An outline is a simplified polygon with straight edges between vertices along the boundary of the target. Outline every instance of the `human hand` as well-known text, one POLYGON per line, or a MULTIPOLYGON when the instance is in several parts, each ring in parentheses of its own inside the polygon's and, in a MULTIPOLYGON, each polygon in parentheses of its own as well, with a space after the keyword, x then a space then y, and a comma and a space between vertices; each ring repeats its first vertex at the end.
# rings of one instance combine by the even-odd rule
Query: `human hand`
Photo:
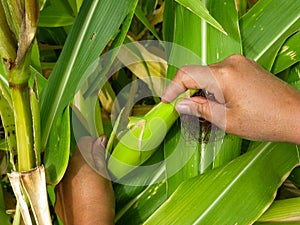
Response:
POLYGON ((89 136, 80 138, 74 153, 70 160, 67 171, 62 180, 56 187, 56 196, 57 198, 55 206, 56 212, 65 225, 79 225, 83 224, 87 225, 98 224, 109 225, 114 223, 115 208, 113 187, 106 170, 106 165, 104 156, 107 142, 107 139, 104 135, 96 139, 89 136))
POLYGON ((207 66, 186 66, 179 69, 176 75, 166 90, 162 98, 162 102, 171 102, 181 93, 189 89, 204 89, 214 95, 215 101, 199 96, 195 96, 180 100, 176 105, 176 110, 180 113, 198 116, 203 118, 209 121, 228 132, 242 137, 247 139, 263 141, 275 141, 292 142, 300 145, 300 93, 283 81, 266 71, 255 62, 240 55, 233 55, 218 63, 207 66))

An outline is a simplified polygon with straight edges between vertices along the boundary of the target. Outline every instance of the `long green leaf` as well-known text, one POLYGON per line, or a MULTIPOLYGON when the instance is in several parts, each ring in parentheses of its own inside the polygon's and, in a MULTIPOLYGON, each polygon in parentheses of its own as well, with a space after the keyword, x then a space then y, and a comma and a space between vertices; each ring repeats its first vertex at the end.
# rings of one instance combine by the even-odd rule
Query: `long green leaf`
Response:
MULTIPOLYGON (((165 5, 163 21, 163 40, 169 42, 173 41, 174 23, 174 12, 173 7, 174 3, 173 0, 165 0, 165 5)), ((169 55, 169 52, 167 52, 167 55, 169 55)))
POLYGON ((7 141, 8 149, 9 147, 10 158, 10 162, 13 169, 15 170, 15 164, 14 159, 16 155, 17 151, 17 147, 16 132, 15 123, 11 97, 8 88, 8 84, 4 82, 4 80, 1 76, 0 81, 0 114, 3 127, 5 127, 4 132, 5 130, 5 136, 7 141))
POLYGON ((55 125, 51 131, 48 146, 45 152, 44 162, 45 166, 46 178, 48 184, 55 185, 61 180, 67 168, 69 159, 70 149, 70 114, 69 107, 67 107, 61 116, 57 118, 55 125))
POLYGON ((300 91, 300 62, 297 63, 291 67, 290 68, 289 70, 283 73, 280 73, 279 77, 284 80, 284 81, 288 83, 299 91, 300 91))
POLYGON ((69 3, 74 13, 77 14, 82 4, 83 0, 68 0, 69 3))
MULTIPOLYGON (((120 47, 123 43, 125 39, 133 18, 135 10, 136 5, 137 7, 138 0, 135 0, 135 2, 132 7, 125 19, 119 32, 117 36, 113 41, 113 42, 110 47, 110 51, 105 55, 105 65, 97 65, 99 66, 103 66, 103 67, 99 73, 90 86, 88 90, 84 93, 84 97, 85 97, 94 93, 95 93, 96 90, 97 92, 103 81, 100 77, 105 77, 105 74, 107 74, 113 63, 115 58, 118 54, 120 49, 120 47)), ((103 85, 106 86, 106 84, 103 85)))
POLYGON ((5 202, 3 192, 2 185, 0 182, 0 217, 1 225, 11 225, 10 220, 10 214, 9 216, 6 212, 5 202))
POLYGON ((257 222, 253 224, 256 225, 300 225, 300 222, 273 222, 263 223, 257 222))
POLYGON ((180 121, 177 121, 167 135, 164 142, 164 150, 166 167, 167 183, 167 191, 168 197, 177 189, 178 185, 182 183, 185 180, 197 176, 199 173, 200 154, 199 153, 199 143, 197 139, 196 140, 188 137, 190 127, 180 129, 180 121))
POLYGON ((4 59, 8 60, 12 62, 15 59, 16 55, 16 43, 14 39, 13 34, 6 19, 5 8, 3 4, 4 3, 7 1, 3 1, 1 2, 0 3, 0 25, 1 23, 0 30, 0 52, 1 64, 3 59, 4 59))
POLYGON ((295 221, 295 222, 300 220, 300 197, 296 197, 298 198, 292 198, 283 200, 279 200, 275 201, 274 202, 270 207, 257 221, 260 222, 278 222, 291 221, 295 221))
POLYGON ((277 53, 284 42, 288 37, 300 29, 300 14, 299 10, 294 10, 300 8, 300 1, 272 0, 260 0, 253 8, 241 18, 240 22, 244 54, 248 57, 253 59, 263 66, 268 70, 270 70, 277 54, 277 53))
POLYGON ((121 199, 116 198, 117 202, 117 205, 115 221, 116 224, 139 224, 146 220, 167 198, 166 190, 167 190, 166 182, 165 177, 165 168, 163 164, 161 152, 157 151, 145 165, 153 165, 157 160, 161 162, 157 164, 157 166, 153 167, 153 173, 149 173, 149 171, 144 172, 132 173, 122 179, 122 180, 126 179, 126 183, 127 183, 133 186, 118 184, 115 186, 116 194, 120 194, 121 199), (131 199, 126 201, 126 204, 123 203, 127 198, 131 199))
POLYGON ((281 48, 278 55, 275 60, 274 64, 272 68, 272 73, 276 74, 280 72, 289 67, 300 60, 300 32, 298 32, 295 34, 287 40, 281 48))
MULTIPOLYGON (((171 80, 179 67, 188 64, 195 64, 202 65, 201 54, 201 19, 193 13, 183 6, 177 3, 166 2, 166 6, 170 7, 173 5, 172 9, 173 13, 169 12, 166 15, 168 19, 164 24, 166 30, 172 30, 173 41, 176 45, 171 46, 170 55, 168 62, 168 69, 167 78, 171 80), (171 20, 171 16, 175 17, 173 21, 171 20)), ((188 139, 184 133, 188 133, 190 128, 189 126, 181 131, 181 125, 178 119, 170 131, 167 135, 164 141, 164 150, 166 167, 167 185, 167 194, 169 197, 184 180, 198 175, 198 170, 200 158, 200 154, 198 150, 199 146, 198 140, 193 139, 187 140, 188 139)))
POLYGON ((52 27, 69 26, 73 24, 75 19, 73 12, 70 6, 66 0, 62 0, 58 1, 48 0, 47 4, 46 5, 42 11, 41 11, 39 19, 39 26, 44 27, 52 27))
MULTIPOLYGON (((242 54, 242 46, 238 18, 238 14, 236 6, 235 1, 231 0, 207 0, 207 7, 214 18, 218 20, 227 33, 227 35, 213 28, 211 25, 207 24, 207 33, 201 35, 207 37, 203 37, 204 43, 201 45, 205 46, 206 56, 207 59, 205 60, 207 64, 218 62, 233 54, 242 54)), ((204 28, 202 32, 205 32, 204 28)))
POLYGON ((116 223, 117 225, 130 224, 140 224, 144 221, 167 199, 166 190, 166 184, 165 180, 158 183, 151 185, 147 186, 147 187, 143 192, 136 196, 136 198, 131 201, 126 207, 128 207, 125 213, 124 213, 121 218, 117 213, 116 223), (149 204, 150 199, 151 200, 151 204, 149 204))
POLYGON ((136 7, 135 14, 138 18, 147 28, 154 36, 156 38, 159 40, 161 39, 155 30, 155 29, 150 23, 140 7, 136 7))
POLYGON ((285 143, 261 143, 257 148, 243 155, 224 166, 208 172, 201 176, 189 180, 183 183, 165 203, 147 220, 144 224, 208 224, 251 224, 261 215, 272 202, 275 196, 277 189, 295 166, 299 165, 299 151, 297 146, 285 143))
POLYGON ((205 6, 201 1, 197 0, 174 0, 179 3, 187 9, 194 13, 196 15, 200 18, 205 20, 206 21, 221 32, 226 33, 222 27, 209 13, 209 12, 205 6))
POLYGON ((133 5, 135 1, 131 0, 125 1, 121 5, 118 1, 104 0, 97 0, 93 1, 84 1, 84 2, 68 37, 62 52, 41 98, 41 113, 42 129, 43 133, 42 138, 42 146, 45 147, 47 142, 51 127, 57 114, 59 114, 72 98, 80 85, 85 79, 83 76, 86 70, 99 56, 109 41, 117 32, 121 24, 133 5))

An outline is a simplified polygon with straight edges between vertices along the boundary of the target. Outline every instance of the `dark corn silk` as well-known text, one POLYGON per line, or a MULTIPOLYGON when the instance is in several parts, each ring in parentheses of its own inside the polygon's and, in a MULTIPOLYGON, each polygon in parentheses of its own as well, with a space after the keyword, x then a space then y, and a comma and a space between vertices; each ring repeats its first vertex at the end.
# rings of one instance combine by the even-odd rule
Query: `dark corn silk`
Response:
MULTIPOLYGON (((218 134, 219 128, 203 118, 191 115, 183 114, 180 115, 181 123, 181 128, 183 129, 183 133, 184 137, 187 141, 193 141, 197 140, 197 141, 206 143, 210 141, 216 141, 218 138, 218 134)), ((206 98, 211 101, 216 101, 216 100, 213 94, 203 89, 201 89, 192 96, 200 96, 206 98)))

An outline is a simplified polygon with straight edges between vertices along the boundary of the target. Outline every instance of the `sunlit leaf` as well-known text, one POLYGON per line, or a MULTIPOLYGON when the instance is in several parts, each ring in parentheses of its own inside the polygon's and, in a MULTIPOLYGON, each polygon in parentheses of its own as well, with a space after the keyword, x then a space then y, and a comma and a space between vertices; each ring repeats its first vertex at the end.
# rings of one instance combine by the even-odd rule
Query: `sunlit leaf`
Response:
POLYGON ((294 145, 282 143, 263 143, 255 149, 237 158, 224 166, 208 172, 201 176, 189 180, 183 183, 165 203, 143 224, 209 224, 213 221, 216 224, 251 224, 260 216, 273 201, 277 190, 291 170, 300 163, 299 158, 299 149, 294 145))
POLYGON ((160 38, 154 28, 150 23, 146 17, 141 9, 142 8, 136 7, 135 14, 139 19, 147 28, 155 37, 156 38, 159 40, 160 40, 160 38))
POLYGON ((270 0, 260 0, 253 8, 241 18, 240 22, 244 53, 247 57, 252 58, 268 70, 270 70, 273 64, 278 51, 286 39, 295 32, 299 30, 300 24, 300 15, 299 10, 294 10, 300 7, 300 1, 270 0))
POLYGON ((282 200, 278 200, 273 202, 273 203, 270 207, 257 221, 260 222, 277 222, 300 221, 300 199, 298 196, 297 198, 293 198, 282 200))
POLYGON ((200 18, 205 20, 206 21, 221 32, 226 33, 223 28, 209 13, 209 12, 205 6, 201 1, 195 0, 174 0, 177 2, 182 5, 186 8, 192 12, 200 18))
POLYGON ((80 11, 69 35, 62 52, 41 98, 41 112, 42 130, 43 134, 42 139, 42 146, 45 147, 53 122, 57 114, 61 113, 63 109, 73 97, 81 83, 86 79, 82 77, 87 69, 98 57, 112 37, 116 34, 121 24, 133 5, 135 1, 131 0, 124 2, 124 4, 119 4, 119 2, 107 0, 96 0, 94 1, 84 1, 80 11), (113 19, 107 20, 107 18, 111 18, 111 12, 115 12, 113 19))
POLYGON ((300 60, 300 32, 298 32, 295 34, 287 40, 281 48, 278 55, 275 60, 272 70, 272 73, 276 74, 280 72, 289 67, 300 60))
POLYGON ((50 0, 48 5, 48 2, 42 11, 41 10, 39 21, 39 26, 44 27, 52 27, 69 26, 73 24, 75 18, 72 10, 70 6, 66 0, 55 1, 51 0, 50 0))
POLYGON ((62 117, 57 117, 57 120, 51 131, 47 148, 45 152, 44 163, 45 164, 46 178, 48 184, 55 185, 61 180, 65 172, 68 165, 70 150, 70 137, 71 133, 70 129, 70 112, 68 107, 61 116, 62 117))

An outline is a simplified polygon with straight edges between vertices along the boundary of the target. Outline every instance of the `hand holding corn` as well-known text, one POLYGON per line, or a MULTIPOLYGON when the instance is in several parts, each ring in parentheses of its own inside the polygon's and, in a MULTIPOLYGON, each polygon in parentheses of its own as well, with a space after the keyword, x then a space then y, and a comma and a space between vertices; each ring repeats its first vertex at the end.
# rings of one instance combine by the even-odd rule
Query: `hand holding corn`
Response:
POLYGON ((253 61, 240 55, 233 55, 220 62, 207 66, 185 66, 180 69, 166 90, 162 98, 162 102, 171 102, 181 93, 189 89, 203 89, 207 92, 213 94, 215 101, 199 96, 183 99, 176 104, 176 110, 180 113, 195 115, 210 121, 216 125, 230 133, 240 136, 247 139, 263 141, 276 141, 289 142, 300 144, 300 93, 292 87, 278 78, 266 71, 253 61))

